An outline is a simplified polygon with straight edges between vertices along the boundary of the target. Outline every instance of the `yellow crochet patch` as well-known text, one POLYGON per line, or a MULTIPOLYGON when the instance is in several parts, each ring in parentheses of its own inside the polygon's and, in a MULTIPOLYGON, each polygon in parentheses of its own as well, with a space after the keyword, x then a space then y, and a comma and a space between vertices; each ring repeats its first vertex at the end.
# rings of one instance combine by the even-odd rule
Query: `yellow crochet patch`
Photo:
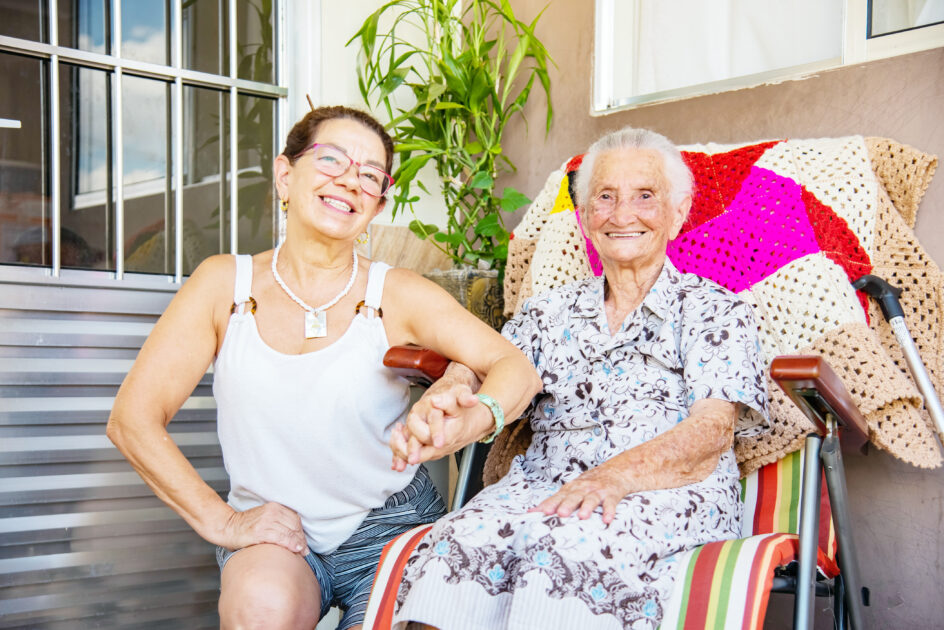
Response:
POLYGON ((562 212, 569 211, 574 211, 574 204, 569 193, 569 180, 566 173, 561 182, 560 188, 554 203, 550 211, 551 215, 562 212))

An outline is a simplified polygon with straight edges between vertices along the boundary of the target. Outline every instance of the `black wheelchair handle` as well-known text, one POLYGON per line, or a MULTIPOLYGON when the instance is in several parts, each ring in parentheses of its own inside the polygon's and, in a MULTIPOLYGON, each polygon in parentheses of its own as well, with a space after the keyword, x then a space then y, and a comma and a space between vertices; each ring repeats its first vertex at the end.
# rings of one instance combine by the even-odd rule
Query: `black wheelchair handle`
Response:
POLYGON ((898 298, 902 294, 902 289, 893 286, 878 276, 872 275, 864 275, 851 284, 857 290, 863 291, 868 295, 878 301, 885 318, 888 321, 896 317, 903 317, 904 313, 898 298))

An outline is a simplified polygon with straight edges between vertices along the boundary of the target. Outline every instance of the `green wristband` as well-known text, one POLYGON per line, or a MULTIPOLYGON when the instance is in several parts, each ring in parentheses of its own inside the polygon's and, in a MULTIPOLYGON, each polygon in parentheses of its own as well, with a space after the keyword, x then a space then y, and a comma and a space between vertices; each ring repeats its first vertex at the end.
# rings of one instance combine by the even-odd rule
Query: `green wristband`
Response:
POLYGON ((485 438, 481 439, 480 442, 487 444, 492 442, 502 431, 504 427, 505 421, 504 413, 499 403, 493 398, 485 394, 478 393, 476 395, 479 400, 489 408, 493 416, 495 424, 495 428, 494 432, 485 438))

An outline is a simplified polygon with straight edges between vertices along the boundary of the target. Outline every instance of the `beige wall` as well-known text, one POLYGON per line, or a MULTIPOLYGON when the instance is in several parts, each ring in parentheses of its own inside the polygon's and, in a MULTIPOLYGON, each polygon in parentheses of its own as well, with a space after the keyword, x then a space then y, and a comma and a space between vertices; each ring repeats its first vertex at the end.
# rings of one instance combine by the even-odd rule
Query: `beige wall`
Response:
MULTIPOLYGON (((320 3, 320 12, 317 18, 320 38, 318 76, 312 80, 313 99, 316 105, 346 105, 361 109, 368 109, 361 96, 357 81, 358 44, 345 45, 358 30, 365 19, 384 4, 383 0, 344 0, 343 2, 333 1, 320 3)), ((392 214, 393 202, 389 203, 382 213, 372 222, 372 226, 381 228, 395 226, 406 228, 414 217, 424 222, 443 225, 445 217, 445 207, 440 195, 428 195, 414 187, 411 192, 421 198, 413 207, 415 216, 407 212, 399 213, 395 219, 392 214)), ((421 171, 421 178, 430 190, 437 190, 438 182, 435 170, 431 164, 421 171)), ((408 257, 389 261, 400 264, 416 264, 418 260, 408 257)), ((374 107, 372 113, 384 122, 384 113, 380 107, 374 107)), ((381 32, 392 21, 389 16, 379 24, 381 32)), ((306 103, 299 117, 308 111, 306 103)), ((431 248, 421 248, 422 253, 427 253, 431 248)), ((398 230, 388 231, 388 235, 393 234, 398 230)), ((304 95, 297 95, 303 102, 304 95)), ((412 242, 408 239, 403 239, 407 244, 412 242)))
MULTIPOLYGON (((886 136, 933 154, 944 155, 944 48, 826 72, 808 79, 649 106, 598 117, 589 115, 593 24, 592 3, 587 0, 557 0, 549 5, 536 30, 558 66, 553 73, 554 128, 546 138, 542 135, 542 94, 529 107, 530 134, 519 124, 504 144, 520 171, 505 181, 533 197, 548 174, 566 158, 585 149, 599 134, 626 125, 650 127, 679 143, 748 141, 765 138, 799 138, 856 134, 886 136)), ((924 471, 904 464, 876 450, 866 457, 847 457, 848 482, 863 581, 872 590, 872 605, 866 612, 872 628, 922 627, 941 627, 944 544, 940 526, 944 516, 944 470, 924 471)), ((944 172, 928 190, 916 223, 921 243, 938 262, 944 261, 944 172)), ((766 628, 786 628, 791 603, 780 598, 773 606, 766 628)), ((546 0, 511 0, 520 18, 530 21, 547 4, 546 0)), ((818 618, 817 627, 830 628, 827 619, 818 618)))

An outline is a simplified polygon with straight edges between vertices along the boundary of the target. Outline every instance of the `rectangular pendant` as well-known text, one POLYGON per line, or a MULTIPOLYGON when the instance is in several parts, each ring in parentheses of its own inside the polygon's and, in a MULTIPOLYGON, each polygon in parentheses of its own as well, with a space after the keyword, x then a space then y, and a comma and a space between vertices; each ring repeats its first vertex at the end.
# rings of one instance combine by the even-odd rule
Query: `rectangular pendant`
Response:
POLYGON ((305 314, 305 339, 325 337, 327 333, 326 313, 323 311, 314 311, 316 312, 307 311, 305 314))

